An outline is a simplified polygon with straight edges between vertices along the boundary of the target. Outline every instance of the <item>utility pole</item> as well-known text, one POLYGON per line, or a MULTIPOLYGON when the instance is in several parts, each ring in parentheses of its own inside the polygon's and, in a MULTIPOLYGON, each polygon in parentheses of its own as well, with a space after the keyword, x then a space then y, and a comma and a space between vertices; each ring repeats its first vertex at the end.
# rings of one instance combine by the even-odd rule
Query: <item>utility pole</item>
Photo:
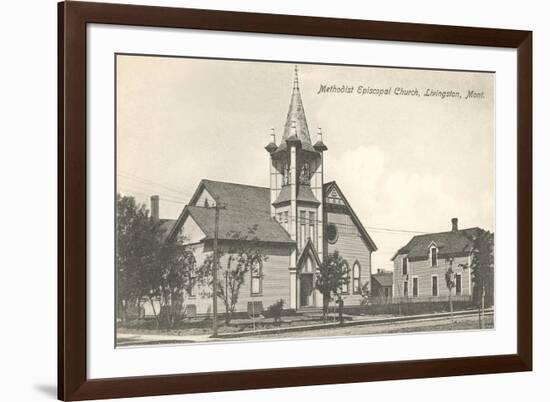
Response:
POLYGON ((219 256, 218 247, 219 225, 219 213, 220 209, 226 209, 217 203, 216 202, 215 206, 209 208, 214 208, 215 212, 214 236, 213 247, 213 283, 212 287, 213 293, 213 305, 212 309, 213 315, 213 337, 217 337, 218 333, 218 327, 217 304, 217 294, 218 280, 217 276, 218 272, 218 262, 219 256))

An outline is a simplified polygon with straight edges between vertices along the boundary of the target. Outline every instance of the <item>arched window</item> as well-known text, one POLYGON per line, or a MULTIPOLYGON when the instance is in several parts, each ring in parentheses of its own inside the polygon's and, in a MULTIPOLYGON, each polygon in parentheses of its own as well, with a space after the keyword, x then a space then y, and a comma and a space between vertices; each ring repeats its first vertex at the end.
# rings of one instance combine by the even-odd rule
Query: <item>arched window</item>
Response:
POLYGON ((262 263, 260 259, 255 259, 252 264, 251 271, 251 295, 260 295, 262 292, 262 263))
POLYGON ((352 276, 353 280, 352 288, 354 294, 359 294, 361 293, 360 274, 360 266, 358 261, 356 261, 353 266, 352 276))
POLYGON ((301 168, 299 180, 300 184, 309 185, 310 183, 310 172, 309 163, 305 162, 301 168))
POLYGON ((290 174, 289 167, 288 163, 284 163, 283 168, 283 185, 288 185, 290 181, 290 174))
POLYGON ((349 284, 350 272, 349 265, 345 260, 344 262, 343 268, 344 274, 344 280, 341 288, 341 292, 344 294, 349 294, 349 284))

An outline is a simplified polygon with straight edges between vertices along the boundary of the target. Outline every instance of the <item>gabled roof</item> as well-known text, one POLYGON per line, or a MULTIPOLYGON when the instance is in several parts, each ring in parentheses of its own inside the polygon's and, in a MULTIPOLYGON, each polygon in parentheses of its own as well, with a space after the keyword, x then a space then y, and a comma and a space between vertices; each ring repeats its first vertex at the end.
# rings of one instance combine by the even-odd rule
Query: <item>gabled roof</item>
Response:
POLYGON ((325 183, 323 187, 323 194, 325 195, 329 193, 335 187, 343 201, 346 208, 351 216, 353 221, 357 227, 360 233, 369 246, 371 247, 372 251, 376 251, 377 247, 373 240, 368 233, 364 227, 356 214, 338 186, 335 181, 330 181, 332 182, 325 183))
POLYGON ((477 227, 459 230, 426 234, 414 236, 406 245, 398 250, 396 254, 392 257, 392 261, 399 255, 406 255, 411 260, 418 260, 427 259, 429 255, 429 250, 432 244, 436 246, 438 250, 438 255, 442 257, 450 257, 468 254, 472 251, 473 243, 472 237, 481 229, 477 227))
POLYGON ((219 226, 218 239, 223 240, 231 240, 231 232, 237 232, 244 236, 257 239, 258 241, 294 245, 295 243, 281 225, 271 217, 270 208, 270 190, 267 188, 208 180, 202 180, 193 196, 189 205, 185 207, 173 228, 167 240, 173 240, 188 216, 191 215, 193 219, 205 234, 204 240, 214 239, 215 212, 214 208, 194 205, 204 189, 212 196, 218 205, 223 206, 219 215, 219 226), (250 228, 255 228, 254 233, 249 233, 250 228))
POLYGON ((173 219, 161 219, 159 220, 160 224, 160 228, 161 234, 160 236, 162 241, 166 240, 166 239, 171 232, 177 220, 173 219))
POLYGON ((295 75, 293 88, 282 139, 278 147, 277 151, 284 151, 287 147, 286 140, 300 140, 302 149, 307 151, 316 152, 312 145, 304 109, 299 87, 297 68, 295 68, 295 75), (294 136, 293 129, 293 123, 295 124, 296 130, 296 136, 294 136))
POLYGON ((308 239, 308 240, 302 251, 299 256, 297 262, 297 267, 300 267, 304 262, 308 255, 309 256, 313 258, 319 268, 322 262, 321 261, 311 239, 308 239))
POLYGON ((384 272, 386 273, 379 273, 371 275, 371 276, 373 283, 373 285, 375 281, 379 286, 384 287, 389 287, 393 286, 393 273, 389 272, 384 272))
MULTIPOLYGON (((297 201, 307 202, 316 204, 320 204, 320 201, 316 199, 310 187, 306 185, 299 185, 298 188, 297 201)), ((291 201, 291 186, 287 185, 288 186, 283 186, 277 198, 273 204, 275 205, 280 204, 291 201)))

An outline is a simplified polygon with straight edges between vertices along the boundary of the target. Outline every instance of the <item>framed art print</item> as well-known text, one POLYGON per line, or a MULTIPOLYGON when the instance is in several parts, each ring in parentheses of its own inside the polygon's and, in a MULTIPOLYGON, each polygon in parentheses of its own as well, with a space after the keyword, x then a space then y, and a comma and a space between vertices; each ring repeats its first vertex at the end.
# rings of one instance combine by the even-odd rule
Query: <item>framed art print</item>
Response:
POLYGON ((66 2, 59 6, 59 399, 74 400, 520 371, 532 368, 532 115, 531 32, 127 5, 66 2))

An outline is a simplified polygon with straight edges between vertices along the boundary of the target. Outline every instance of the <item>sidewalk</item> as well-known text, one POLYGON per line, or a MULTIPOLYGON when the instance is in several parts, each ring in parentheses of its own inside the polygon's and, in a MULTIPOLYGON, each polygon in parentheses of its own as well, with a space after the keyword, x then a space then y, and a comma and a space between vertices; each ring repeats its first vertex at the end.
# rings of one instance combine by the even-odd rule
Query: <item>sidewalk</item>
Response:
MULTIPOLYGON (((446 312, 444 313, 437 313, 405 316, 380 318, 376 317, 371 317, 348 321, 344 321, 344 323, 334 322, 310 325, 278 328, 250 331, 243 331, 232 333, 223 333, 218 335, 218 338, 237 338, 242 337, 275 334, 300 331, 348 327, 352 326, 374 324, 393 323, 397 323, 409 321, 420 321, 450 317, 452 313, 446 312)), ((453 311, 453 316, 457 317, 470 316, 477 316, 478 312, 474 310, 453 311)), ((493 309, 486 309, 484 315, 493 315, 493 309)))

